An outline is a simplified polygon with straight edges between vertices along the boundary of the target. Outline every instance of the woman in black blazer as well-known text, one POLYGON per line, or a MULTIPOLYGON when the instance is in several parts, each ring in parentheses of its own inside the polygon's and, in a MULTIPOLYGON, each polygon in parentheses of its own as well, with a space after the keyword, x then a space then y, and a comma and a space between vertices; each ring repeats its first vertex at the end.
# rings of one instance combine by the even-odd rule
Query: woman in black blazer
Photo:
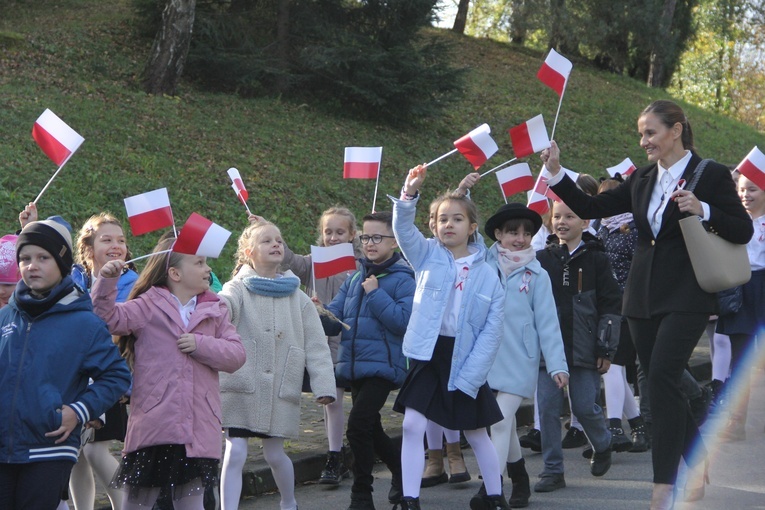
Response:
POLYGON ((716 295, 703 291, 696 280, 678 221, 688 215, 699 215, 723 238, 734 243, 747 244, 753 233, 752 223, 741 203, 727 167, 712 161, 708 163, 694 191, 683 190, 701 159, 695 152, 691 127, 682 109, 673 102, 661 100, 654 102, 641 112, 638 122, 640 142, 651 164, 636 170, 618 187, 592 197, 582 193, 564 173, 560 173, 559 150, 555 142, 542 155, 542 160, 553 176, 548 183, 559 197, 582 218, 602 218, 632 211, 638 232, 636 249, 625 289, 623 310, 641 363, 648 376, 651 412, 653 416, 653 489, 651 509, 672 508, 673 492, 681 456, 697 475, 690 478, 685 493, 686 500, 700 499, 704 495, 705 454, 691 456, 695 440, 700 436, 680 386, 681 375, 711 315, 717 311, 716 295))

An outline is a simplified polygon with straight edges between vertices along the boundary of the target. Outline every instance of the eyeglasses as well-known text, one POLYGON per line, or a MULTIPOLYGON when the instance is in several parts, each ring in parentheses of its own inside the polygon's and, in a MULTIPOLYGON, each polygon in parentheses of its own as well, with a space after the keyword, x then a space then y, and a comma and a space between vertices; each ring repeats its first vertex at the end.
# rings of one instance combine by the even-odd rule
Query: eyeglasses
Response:
POLYGON ((359 238, 362 244, 367 245, 370 241, 374 244, 378 244, 382 242, 383 238, 394 238, 396 236, 375 234, 371 236, 367 235, 360 235, 359 238))

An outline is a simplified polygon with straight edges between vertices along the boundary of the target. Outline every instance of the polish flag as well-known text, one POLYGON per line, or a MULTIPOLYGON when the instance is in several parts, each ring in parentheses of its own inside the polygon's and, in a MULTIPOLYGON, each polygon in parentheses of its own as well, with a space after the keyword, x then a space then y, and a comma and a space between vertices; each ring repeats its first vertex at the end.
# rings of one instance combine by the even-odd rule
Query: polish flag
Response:
POLYGON ((550 142, 542 115, 541 114, 519 125, 509 129, 511 141, 516 158, 520 159, 550 147, 550 142))
MULTIPOLYGON (((548 180, 553 177, 551 173, 544 166, 540 173, 541 182, 538 183, 539 192, 551 199, 558 202, 563 202, 552 190, 547 184, 548 180)), ((565 172, 575 184, 578 179, 579 175, 580 174, 571 170, 561 167, 560 171, 565 172)))
POLYGON ((326 278, 345 271, 356 271, 356 260, 352 243, 341 243, 333 246, 323 247, 311 246, 311 253, 313 266, 314 278, 317 279, 326 278))
POLYGON ((537 193, 534 189, 527 192, 528 200, 527 207, 541 215, 545 214, 550 210, 549 201, 548 197, 544 195, 537 193))
POLYGON ((560 96, 562 96, 569 76, 573 66, 571 62, 553 49, 551 49, 542 66, 537 74, 538 79, 553 90, 560 96))
POLYGON ((343 179, 351 178, 356 179, 376 179, 379 173, 381 162, 382 147, 346 147, 344 156, 343 179))
POLYGON ((498 147, 496 143, 490 136, 490 128, 487 124, 483 124, 454 142, 454 146, 466 157, 476 170, 482 165, 494 154, 498 151, 498 147))
POLYGON ((506 168, 496 172, 497 178, 504 197, 506 198, 520 192, 532 189, 535 183, 530 167, 527 163, 520 163, 506 168))
POLYGON ((607 168, 607 171, 611 178, 615 178, 617 173, 621 174, 622 177, 626 177, 635 171, 636 167, 630 158, 625 158, 622 162, 615 166, 607 168))
POLYGON ((162 188, 156 190, 133 196, 124 199, 125 206, 127 211, 128 219, 131 229, 133 235, 140 235, 160 229, 173 226, 174 222, 167 189, 162 188))
POLYGON ((35 122, 32 131, 33 138, 43 151, 56 165, 61 166, 70 158, 83 142, 84 138, 69 126, 50 110, 46 109, 35 122))
POLYGON ((238 169, 232 167, 228 169, 228 174, 232 182, 232 187, 238 197, 243 204, 247 201, 248 197, 248 193, 243 182, 240 174, 238 169))
POLYGON ((224 246, 231 234, 228 230, 196 213, 192 213, 179 233, 172 249, 174 252, 186 254, 216 258, 219 256, 224 246))
POLYGON ((754 183, 761 189, 765 190, 765 155, 755 146, 741 163, 737 167, 738 171, 754 183))

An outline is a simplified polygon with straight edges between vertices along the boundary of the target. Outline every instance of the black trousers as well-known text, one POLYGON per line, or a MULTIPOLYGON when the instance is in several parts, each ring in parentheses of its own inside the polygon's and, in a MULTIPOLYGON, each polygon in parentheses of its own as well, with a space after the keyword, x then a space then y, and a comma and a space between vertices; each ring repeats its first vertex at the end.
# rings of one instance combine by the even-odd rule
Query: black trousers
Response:
POLYGON ((670 313, 646 319, 628 318, 628 323, 641 365, 647 376, 649 392, 649 402, 653 423, 652 432, 653 483, 675 484, 680 460, 684 458, 687 463, 693 465, 705 456, 705 451, 685 394, 681 389, 681 378, 692 353, 707 325, 709 315, 701 313, 670 313))
POLYGON ((73 461, 60 460, 19 464, 0 464, 0 508, 11 510, 23 510, 27 509, 46 510, 55 510, 60 502, 62 493, 67 487, 71 470, 74 465, 73 461))
POLYGON ((380 412, 387 400, 390 393, 395 387, 393 383, 385 379, 373 377, 361 379, 351 382, 352 407, 348 419, 346 436, 355 459, 353 468, 354 480, 351 492, 371 492, 374 479, 372 473, 376 455, 384 462, 394 477, 401 477, 401 454, 400 449, 385 432, 381 424, 380 412))

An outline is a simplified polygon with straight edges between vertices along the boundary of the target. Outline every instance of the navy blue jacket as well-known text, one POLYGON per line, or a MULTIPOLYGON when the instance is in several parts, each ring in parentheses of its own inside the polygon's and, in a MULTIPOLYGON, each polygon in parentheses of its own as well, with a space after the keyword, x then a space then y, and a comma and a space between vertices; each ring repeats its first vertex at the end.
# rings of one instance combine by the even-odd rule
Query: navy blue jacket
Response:
MULTIPOLYGON (((344 282, 336 296, 326 308, 351 327, 348 331, 343 329, 339 348, 336 369, 337 385, 342 386, 361 378, 378 377, 388 380, 400 387, 406 376, 407 366, 406 359, 402 352, 403 337, 410 318, 415 290, 414 272, 405 260, 400 259, 377 276, 379 288, 367 294, 361 286, 365 278, 364 269, 355 273, 344 282)), ((323 320, 326 335, 337 335, 342 328, 340 324, 323 320)))
POLYGON ((52 307, 33 318, 19 304, 31 299, 24 283, 20 282, 8 305, 0 311, 0 463, 24 463, 59 460, 77 461, 81 426, 76 427, 65 442, 55 445, 58 437, 46 438, 45 434, 61 427, 63 404, 74 410, 81 424, 100 416, 126 392, 130 383, 130 373, 103 321, 93 313, 90 298, 67 277, 50 294, 62 296, 52 307), (89 378, 95 381, 88 386, 89 378))

